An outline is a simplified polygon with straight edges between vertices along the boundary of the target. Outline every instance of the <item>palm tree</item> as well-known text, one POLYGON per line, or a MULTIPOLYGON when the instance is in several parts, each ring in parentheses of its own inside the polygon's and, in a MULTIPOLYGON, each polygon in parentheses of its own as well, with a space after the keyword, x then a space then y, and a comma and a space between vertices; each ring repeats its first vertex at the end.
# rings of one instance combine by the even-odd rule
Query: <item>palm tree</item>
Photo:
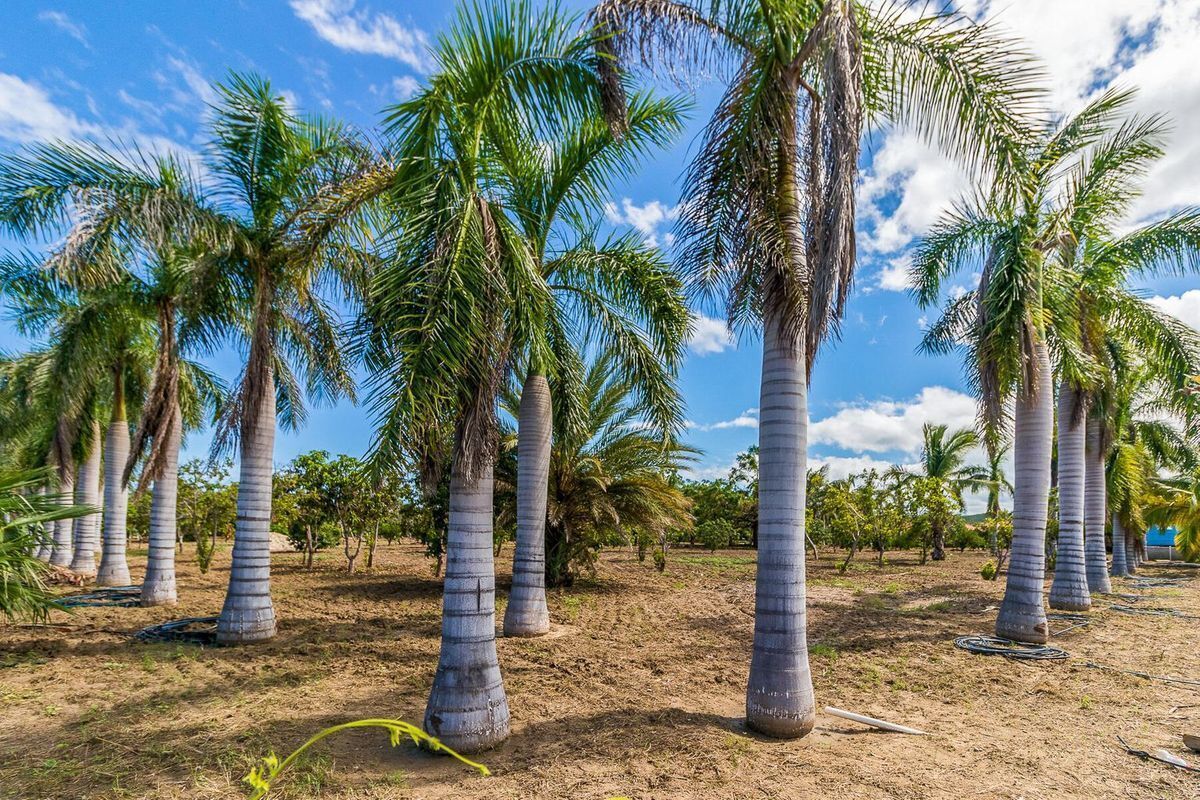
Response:
POLYGON ((600 65, 613 121, 620 125, 624 105, 619 63, 634 59, 660 64, 668 73, 685 78, 717 68, 731 78, 686 179, 678 229, 679 255, 699 294, 724 294, 730 322, 737 327, 762 324, 763 354, 760 444, 759 540, 754 647, 747 693, 748 725, 778 738, 804 736, 816 721, 806 642, 804 532, 808 374, 821 342, 836 330, 851 288, 855 261, 854 190, 863 125, 877 119, 910 124, 970 163, 1007 174, 1026 134, 1022 117, 1033 97, 1033 73, 1022 50, 958 15, 912 18, 900 4, 880 10, 849 0, 792 2, 602 0, 591 15, 605 36, 599 42, 600 65))
MULTIPOLYGON (((552 295, 502 179, 502 153, 517 146, 533 149, 555 140, 598 101, 590 37, 568 34, 568 22, 556 8, 535 10, 522 0, 463 8, 434 51, 440 68, 422 92, 391 110, 387 128, 391 143, 386 160, 370 169, 335 203, 345 209, 378 200, 391 221, 382 242, 384 265, 372 283, 364 326, 366 352, 374 373, 373 403, 380 417, 372 458, 383 467, 410 460, 425 468, 434 463, 447 421, 454 426, 441 650, 425 717, 425 728, 456 750, 474 752, 494 745, 508 736, 508 707, 495 648, 492 494, 497 437, 496 400, 512 354, 523 354, 529 364, 553 364, 553 355, 545 340, 552 295)), ((421 469, 427 486, 433 485, 431 470, 421 469)))
MULTIPOLYGON (((216 185, 211 194, 179 176, 171 180, 155 180, 154 170, 108 169, 114 162, 93 145, 46 145, 0 160, 0 220, 24 236, 54 227, 63 217, 63 205, 76 200, 86 234, 68 240, 62 260, 77 261, 105 245, 111 232, 123 246, 133 239, 145 248, 145 236, 162 249, 182 241, 208 256, 203 261, 230 283, 240 312, 236 329, 249 343, 249 357, 236 390, 218 425, 217 450, 237 439, 241 452, 237 525, 229 589, 218 625, 218 639, 227 643, 259 641, 275 635, 276 623, 270 596, 269 530, 273 442, 278 415, 285 426, 300 425, 304 418, 303 394, 331 400, 354 392, 343 354, 341 332, 326 298, 316 291, 329 279, 354 278, 362 260, 351 235, 315 238, 310 232, 320 221, 311 213, 326 186, 339 182, 360 166, 362 150, 349 130, 330 121, 297 117, 262 78, 234 74, 216 89, 219 100, 212 113, 207 172, 216 185)), ((153 437, 152 476, 161 455, 174 447, 170 380, 159 382, 149 404, 152 417, 139 433, 141 445, 153 437)), ((121 456, 121 466, 109 484, 123 487, 127 463, 125 441, 115 441, 114 456, 121 456)), ((158 178, 172 173, 171 163, 159 162, 158 178)))
POLYGON ((538 636, 550 630, 545 585, 556 577, 545 558, 546 485, 550 467, 554 399, 577 407, 581 357, 576 351, 581 336, 617 355, 611 364, 632 379, 646 403, 650 421, 667 435, 675 433, 682 420, 681 402, 671 387, 688 331, 688 313, 677 277, 656 251, 630 236, 597 241, 594 228, 602 201, 614 179, 628 174, 641 154, 653 147, 665 145, 680 128, 680 103, 639 95, 631 99, 627 126, 618 138, 605 122, 598 109, 542 148, 519 146, 501 149, 500 157, 510 189, 508 202, 552 293, 552 310, 546 321, 546 347, 553 353, 554 367, 528 359, 518 412, 518 506, 512 587, 505 613, 504 634, 510 636, 538 636))
MULTIPOLYGON (((55 457, 60 469, 60 489, 65 493, 74 488, 75 465, 80 459, 76 441, 86 408, 93 408, 105 394, 110 417, 104 450, 104 494, 101 562, 95 578, 101 586, 123 586, 131 582, 126 557, 127 494, 121 479, 126 464, 129 443, 128 406, 139 407, 148 366, 145 355, 154 340, 152 321, 135 301, 133 284, 125 279, 94 287, 81 287, 64 280, 41 261, 31 257, 11 256, 0 263, 0 273, 9 296, 14 298, 17 328, 28 335, 45 335, 50 339, 54 362, 44 390, 59 396, 50 406, 60 412, 55 435, 55 457)), ((79 559, 73 559, 71 521, 59 520, 55 535, 56 545, 52 563, 68 566, 75 562, 84 576, 93 572, 86 546, 79 559)), ((90 492, 95 480, 89 473, 83 491, 90 492)), ((94 437, 86 445, 92 453, 96 449, 94 437)), ((104 260, 114 259, 115 253, 103 253, 104 260)))
MULTIPOLYGON (((959 429, 950 434, 947 425, 934 425, 927 422, 923 427, 923 445, 921 457, 921 468, 923 477, 936 482, 939 492, 955 502, 959 508, 963 508, 963 492, 985 478, 981 470, 966 465, 965 460, 970 450, 979 445, 979 436, 971 429, 959 429)), ((936 561, 945 559, 945 529, 940 518, 935 518, 932 533, 932 559, 936 561)))
MULTIPOLYGON (((1046 132, 1018 159, 1023 168, 1016 189, 1003 185, 947 215, 922 242, 914 259, 913 278, 918 302, 925 307, 937 301, 944 280, 976 256, 984 264, 979 289, 950 303, 940 320, 928 331, 921 347, 928 352, 949 352, 965 344, 972 379, 981 400, 981 423, 990 434, 1003 426, 1005 402, 1016 394, 1014 421, 1015 479, 1012 555, 1005 596, 997 622, 997 635, 1021 641, 1044 642, 1048 635, 1043 602, 1045 527, 1050 481, 1050 450, 1053 437, 1054 408, 1049 348, 1054 345, 1062 372, 1074 388, 1094 379, 1098 368, 1081 332, 1088 323, 1077 312, 1082 260, 1073 257, 1074 249, 1115 201, 1103 192, 1140 161, 1142 149, 1123 127, 1108 136, 1113 121, 1129 101, 1129 93, 1108 91, 1055 131, 1046 132)), ((1068 439, 1078 451, 1077 416, 1067 419, 1068 439)), ((1081 491, 1068 491, 1072 514, 1081 491)), ((1077 480, 1079 470, 1071 469, 1067 477, 1077 480)))
MULTIPOLYGON (((644 422, 655 413, 647 404, 635 377, 628 375, 620 364, 620 356, 608 350, 597 357, 587 369, 577 396, 578 412, 569 414, 561 405, 554 417, 554 442, 550 459, 546 526, 547 560, 555 585, 570 585, 580 570, 590 570, 602 545, 619 540, 628 541, 636 531, 656 539, 670 530, 686 528, 690 519, 688 499, 671 479, 693 452, 644 422)), ((520 517, 520 465, 510 458, 501 461, 496 474, 500 488, 517 486, 516 497, 509 491, 497 514, 502 523, 520 517)), ((522 402, 511 390, 503 396, 502 406, 512 415, 522 402)), ((514 436, 508 435, 504 445, 511 451, 514 436)))
MULTIPOLYGON (((1083 486, 1086 580, 1089 591, 1111 592, 1105 555, 1106 490, 1105 465, 1113 433, 1105 414, 1106 397, 1119 393, 1114 384, 1123 370, 1119 343, 1141 354, 1140 362, 1168 389, 1163 398, 1184 397, 1178 390, 1196 365, 1197 334, 1160 313, 1127 288, 1131 278, 1153 272, 1194 270, 1200 262, 1200 211, 1190 208, 1148 225, 1121 233, 1145 172, 1162 156, 1167 125, 1163 116, 1131 117, 1118 124, 1114 116, 1132 99, 1132 92, 1115 95, 1107 125, 1111 130, 1071 172, 1061 213, 1055 259, 1068 267, 1077 293, 1074 312, 1078 319, 1082 360, 1072 347, 1062 347, 1059 359, 1064 391, 1079 392, 1079 406, 1070 418, 1068 428, 1084 453, 1086 478, 1073 469, 1069 485, 1060 477, 1060 496, 1068 487, 1074 497, 1083 486), (1084 405, 1094 407, 1090 416, 1085 415, 1084 405), (1088 375, 1090 365, 1098 368, 1088 375)), ((1060 438, 1065 424, 1060 415, 1060 438)))

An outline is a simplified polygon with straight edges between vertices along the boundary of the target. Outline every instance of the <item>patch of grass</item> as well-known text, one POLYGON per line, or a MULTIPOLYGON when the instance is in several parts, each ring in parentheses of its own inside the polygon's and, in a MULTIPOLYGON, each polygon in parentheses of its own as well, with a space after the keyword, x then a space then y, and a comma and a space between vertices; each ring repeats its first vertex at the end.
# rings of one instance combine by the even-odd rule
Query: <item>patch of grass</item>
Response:
POLYGON ((815 579, 811 582, 815 585, 832 587, 837 588, 854 589, 854 583, 848 579, 839 577, 825 579, 815 579))
POLYGON ((944 601, 935 602, 922 607, 922 611, 938 613, 946 613, 954 610, 954 602, 950 600, 942 600, 944 601))
POLYGON ((44 706, 43 711, 44 715, 49 717, 53 717, 57 716, 61 709, 58 706, 51 704, 44 706))
POLYGON ((403 770, 396 770, 384 776, 379 782, 382 785, 405 789, 410 788, 408 774, 403 770))
POLYGON ((1084 710, 1088 710, 1094 707, 1094 703, 1093 699, 1089 696, 1085 694, 1080 699, 1079 707, 1084 710))
POLYGON ((881 595, 874 594, 863 596, 861 600, 860 605, 863 609, 875 611, 882 611, 888 608, 887 603, 881 595))
POLYGON ((713 555, 704 556, 698 555, 677 555, 673 560, 686 564, 712 567, 720 569, 741 568, 755 565, 757 559, 753 556, 735 556, 713 555))
POLYGON ((142 670, 148 673, 152 673, 157 671, 158 665, 149 653, 143 653, 141 661, 141 666, 142 670))
POLYGON ((883 587, 882 591, 887 594, 895 594, 899 592, 902 588, 900 584, 895 582, 890 582, 883 587))
POLYGON ((747 737, 741 735, 730 733, 725 737, 724 744, 726 748, 730 753, 730 761, 732 766, 736 767, 742 757, 750 754, 755 749, 753 741, 747 737))
POLYGON ((818 658, 823 658, 831 660, 835 660, 839 654, 836 648, 831 645, 820 643, 809 645, 809 653, 811 657, 818 658))

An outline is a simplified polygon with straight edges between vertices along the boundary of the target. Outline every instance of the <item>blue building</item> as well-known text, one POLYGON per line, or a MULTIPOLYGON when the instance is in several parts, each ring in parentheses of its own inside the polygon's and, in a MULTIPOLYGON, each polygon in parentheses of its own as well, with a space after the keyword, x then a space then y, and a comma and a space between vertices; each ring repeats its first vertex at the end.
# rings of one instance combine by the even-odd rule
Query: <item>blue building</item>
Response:
POLYGON ((1145 534, 1146 556, 1151 559, 1175 560, 1178 556, 1175 547, 1176 528, 1172 527, 1161 529, 1153 525, 1145 534))

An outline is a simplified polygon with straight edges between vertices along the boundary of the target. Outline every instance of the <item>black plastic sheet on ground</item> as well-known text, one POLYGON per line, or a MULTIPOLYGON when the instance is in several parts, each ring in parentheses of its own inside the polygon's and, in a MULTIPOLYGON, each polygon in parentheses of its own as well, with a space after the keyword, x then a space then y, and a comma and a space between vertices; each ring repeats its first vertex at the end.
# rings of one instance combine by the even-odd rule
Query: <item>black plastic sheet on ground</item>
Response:
POLYGON ((216 636, 217 616, 178 619, 147 627, 133 635, 137 641, 148 643, 182 643, 206 646, 214 646, 218 644, 216 636))
POLYGON ((57 599, 58 604, 66 608, 83 607, 133 607, 141 604, 141 586, 125 586, 123 587, 112 587, 98 588, 88 593, 65 596, 57 599))

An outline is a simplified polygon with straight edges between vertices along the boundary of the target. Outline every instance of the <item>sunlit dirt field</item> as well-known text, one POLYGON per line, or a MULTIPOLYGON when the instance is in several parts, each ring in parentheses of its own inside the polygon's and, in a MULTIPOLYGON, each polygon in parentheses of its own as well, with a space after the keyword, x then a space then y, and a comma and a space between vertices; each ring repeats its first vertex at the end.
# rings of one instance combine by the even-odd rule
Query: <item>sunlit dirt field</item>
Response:
MULTIPOLYGON (((948 562, 919 566, 911 553, 892 553, 882 570, 867 556, 839 575, 840 552, 810 563, 810 636, 817 701, 927 730, 926 738, 884 734, 824 714, 804 741, 774 742, 748 733, 741 722, 753 612, 754 553, 674 550, 665 575, 623 550, 603 554, 596 579, 550 598, 554 632, 544 639, 498 641, 514 726, 508 742, 481 757, 495 774, 487 779, 405 744, 393 751, 381 731, 354 731, 327 742, 279 784, 279 797, 304 798, 837 798, 1194 798, 1200 796, 1200 776, 1129 756, 1117 745, 1118 734, 1136 748, 1187 754, 1178 738, 1185 731, 1200 733, 1200 690, 1084 667, 1086 661, 1161 675, 1200 678, 1197 620, 1120 614, 1105 607, 1121 600, 1097 597, 1091 623, 1054 639, 1074 657, 1061 663, 1023 663, 967 654, 952 647, 955 635, 989 631, 1004 585, 978 576, 984 554, 951 552, 948 562)), ((415 546, 381 547, 374 573, 347 575, 335 553, 324 554, 312 573, 301 569, 299 555, 277 555, 274 586, 281 633, 271 644, 235 650, 133 643, 128 634, 149 623, 218 612, 228 568, 227 548, 207 575, 199 575, 190 551, 182 557, 178 608, 87 609, 54 615, 52 626, 0 626, 0 798, 234 798, 246 794, 241 778, 258 757, 273 750, 282 756, 321 727, 356 718, 388 716, 420 722, 438 651, 440 584, 415 546)), ((1119 580, 1114 591, 1145 595, 1137 604, 1200 614, 1200 570, 1149 564, 1142 576, 1197 578, 1174 587, 1144 588, 1119 580)), ((511 547, 498 559, 501 613, 510 569, 511 547)), ((138 577, 145 557, 134 557, 138 577)))

